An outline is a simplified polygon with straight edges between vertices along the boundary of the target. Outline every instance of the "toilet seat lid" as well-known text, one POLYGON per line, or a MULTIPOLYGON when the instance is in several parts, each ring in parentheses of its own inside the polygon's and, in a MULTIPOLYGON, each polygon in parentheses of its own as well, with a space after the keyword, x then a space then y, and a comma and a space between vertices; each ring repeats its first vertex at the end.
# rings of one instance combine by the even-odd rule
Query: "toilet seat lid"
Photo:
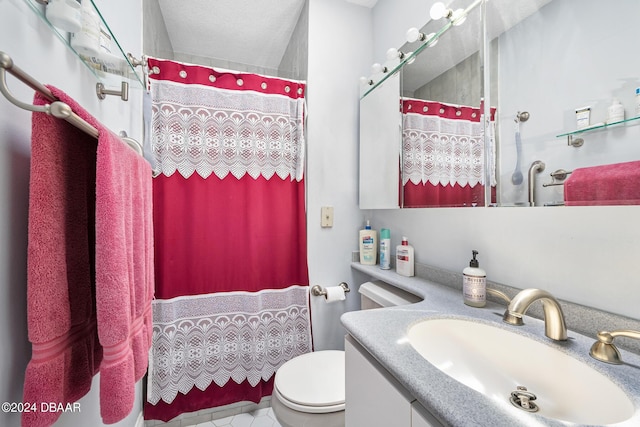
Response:
POLYGON ((278 392, 284 399, 301 407, 317 408, 331 406, 335 411, 337 405, 344 406, 345 396, 345 358, 344 351, 332 350, 326 350, 304 354, 294 358, 284 364, 277 370, 274 385, 278 392))

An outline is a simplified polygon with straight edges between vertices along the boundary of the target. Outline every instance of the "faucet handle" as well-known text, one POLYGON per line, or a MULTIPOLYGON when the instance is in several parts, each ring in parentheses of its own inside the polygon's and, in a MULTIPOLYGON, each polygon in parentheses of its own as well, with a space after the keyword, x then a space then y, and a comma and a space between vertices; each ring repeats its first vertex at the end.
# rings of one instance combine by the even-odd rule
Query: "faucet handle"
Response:
POLYGON ((598 331, 597 336, 598 340, 592 346, 589 353, 592 357, 603 362, 613 364, 622 364, 621 356, 619 351, 613 343, 614 338, 619 336, 637 339, 640 339, 640 333, 639 331, 624 329, 625 330, 605 331, 598 331))

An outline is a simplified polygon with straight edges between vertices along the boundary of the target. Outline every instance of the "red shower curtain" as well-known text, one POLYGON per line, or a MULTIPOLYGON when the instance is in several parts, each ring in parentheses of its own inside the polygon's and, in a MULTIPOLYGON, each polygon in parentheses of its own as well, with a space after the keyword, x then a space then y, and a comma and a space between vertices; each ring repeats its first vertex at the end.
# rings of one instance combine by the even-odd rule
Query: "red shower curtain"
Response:
POLYGON ((154 340, 150 365, 145 418, 167 421, 180 414, 242 401, 257 402, 272 392, 274 371, 286 360, 311 350, 306 252, 305 200, 303 172, 304 156, 303 121, 304 83, 242 73, 235 73, 169 61, 149 59, 152 99, 152 143, 158 176, 154 180, 154 215, 156 255, 156 300, 154 304, 154 340))
MULTIPOLYGON (((482 108, 477 108, 409 98, 403 98, 402 103, 403 125, 403 166, 402 179, 403 207, 434 207, 483 206, 485 202, 484 196, 485 186, 485 157, 484 131, 482 118, 482 108)), ((492 201, 495 201, 495 183, 491 183, 492 201)), ((491 122, 495 121, 495 107, 491 112, 491 122)))

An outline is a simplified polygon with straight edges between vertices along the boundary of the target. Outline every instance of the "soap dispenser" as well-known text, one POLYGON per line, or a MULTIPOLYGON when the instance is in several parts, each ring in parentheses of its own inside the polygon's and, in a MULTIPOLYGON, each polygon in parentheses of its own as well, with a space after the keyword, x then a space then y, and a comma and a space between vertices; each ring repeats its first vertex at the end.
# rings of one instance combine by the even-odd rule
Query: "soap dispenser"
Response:
POLYGON ((375 265, 377 260, 377 234, 375 230, 372 230, 368 219, 365 228, 359 231, 359 241, 360 263, 364 265, 375 265))
POLYGON ((472 250, 472 258, 468 267, 463 270, 463 288, 464 304, 474 307, 484 307, 486 304, 486 273, 483 269, 479 268, 479 263, 475 256, 479 255, 477 250, 472 250))

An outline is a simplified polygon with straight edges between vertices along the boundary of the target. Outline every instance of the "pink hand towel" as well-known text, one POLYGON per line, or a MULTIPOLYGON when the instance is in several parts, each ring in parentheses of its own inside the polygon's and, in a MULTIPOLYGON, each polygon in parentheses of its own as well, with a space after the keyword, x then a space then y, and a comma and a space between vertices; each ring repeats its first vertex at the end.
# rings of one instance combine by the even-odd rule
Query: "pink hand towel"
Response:
POLYGON ((565 206, 607 205, 623 205, 640 204, 640 161, 634 161, 575 169, 566 181, 564 187, 565 206))
MULTIPOLYGON (((98 129, 99 136, 96 150, 96 142, 91 137, 94 158, 90 168, 95 179, 84 189, 95 203, 91 208, 91 228, 95 227, 95 234, 90 232, 89 258, 95 258, 95 263, 90 262, 88 284, 96 276, 89 304, 82 300, 91 310, 90 321, 82 323, 83 327, 67 343, 91 330, 90 336, 99 338, 98 357, 94 357, 88 382, 81 395, 88 391, 91 379, 99 362, 101 415, 106 424, 118 422, 127 416, 133 408, 135 396, 135 383, 143 377, 146 371, 151 340, 151 301, 153 297, 153 244, 151 178, 151 169, 148 163, 62 91, 49 87, 56 97, 69 105, 79 116, 98 129)), ((59 387, 59 377, 74 376, 70 368, 54 372, 45 371, 46 380, 59 387)), ((65 308, 69 315, 63 316, 61 330, 67 329, 64 318, 87 317, 84 313, 76 314, 73 302, 65 308)), ((25 391, 35 389, 40 378, 32 375, 25 379, 25 391)), ((77 150, 81 141, 69 138, 69 151, 77 150)), ((41 401, 65 402, 57 399, 49 399, 49 391, 40 393, 41 401)), ((35 306, 36 317, 47 317, 47 311, 42 312, 35 306)), ((84 386, 86 379, 84 375, 81 381, 76 381, 84 386)), ((86 143, 87 136, 77 131, 86 143)), ((67 168, 76 168, 76 164, 67 164, 67 168)), ((52 118, 68 127, 73 126, 52 118)), ((49 311, 59 312, 58 307, 49 311)), ((27 424, 36 426, 51 424, 27 424)), ((69 346, 62 343, 61 349, 69 346)))

